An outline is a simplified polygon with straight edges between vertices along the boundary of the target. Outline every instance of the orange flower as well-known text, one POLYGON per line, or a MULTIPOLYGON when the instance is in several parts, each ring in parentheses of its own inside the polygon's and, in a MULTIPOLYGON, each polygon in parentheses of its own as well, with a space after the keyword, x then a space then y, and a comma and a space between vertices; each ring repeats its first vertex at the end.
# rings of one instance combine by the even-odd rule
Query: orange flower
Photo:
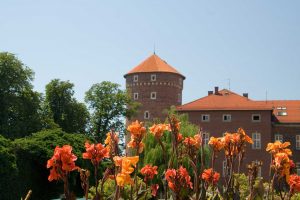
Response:
POLYGON ((131 140, 127 145, 127 147, 135 149, 138 149, 138 153, 142 153, 144 148, 144 143, 143 142, 139 142, 137 145, 137 142, 133 140, 131 140))
POLYGON ((133 156, 135 157, 123 157, 122 160, 122 168, 121 173, 131 174, 134 170, 134 166, 135 168, 138 161, 139 161, 139 157, 137 156, 133 156))
POLYGON ((276 153, 274 157, 274 162, 275 170, 279 173, 281 177, 285 176, 287 182, 289 180, 290 172, 290 165, 291 163, 289 158, 287 154, 285 153, 276 153))
POLYGON ((220 138, 211 137, 208 143, 213 149, 215 151, 219 151, 224 147, 223 143, 222 143, 220 138))
POLYGON ((133 184, 133 182, 129 174, 123 173, 118 173, 116 177, 116 181, 118 186, 123 187, 124 187, 125 184, 133 184))
POLYGON ((56 146, 53 157, 47 161, 47 168, 51 168, 50 170, 50 174, 48 178, 49 181, 62 179, 64 177, 71 171, 78 169, 78 168, 75 164, 75 160, 76 162, 77 158, 72 152, 72 147, 69 145, 65 145, 62 147, 56 146))
POLYGON ((112 144, 114 143, 118 143, 119 141, 118 133, 109 132, 108 131, 107 136, 105 140, 105 144, 108 146, 114 145, 112 144))
POLYGON ((280 167, 282 165, 286 163, 290 163, 290 161, 288 155, 285 153, 279 153, 275 154, 274 158, 274 162, 276 167, 280 167))
POLYGON ((142 126, 142 123, 139 123, 137 120, 130 125, 128 126, 127 130, 130 132, 131 136, 131 140, 127 145, 127 147, 132 148, 133 148, 137 149, 138 153, 142 153, 144 145, 142 142, 142 140, 146 132, 146 128, 142 126))
POLYGON ((202 174, 202 176, 201 176, 203 180, 209 184, 213 184, 213 185, 217 184, 218 181, 220 177, 220 174, 212 170, 212 168, 208 169, 205 169, 202 174))
POLYGON ((273 143, 268 143, 266 150, 268 152, 274 155, 275 154, 279 152, 283 152, 290 156, 292 155, 292 151, 286 147, 290 146, 290 142, 286 142, 282 143, 280 141, 276 141, 273 143))
POLYGON ((109 148, 105 147, 101 144, 100 143, 96 144, 89 144, 89 142, 86 142, 85 144, 86 152, 82 154, 84 160, 85 159, 90 159, 93 165, 98 165, 103 158, 109 158, 109 148))
POLYGON ((225 154, 227 156, 233 156, 233 155, 238 153, 239 151, 238 147, 244 143, 241 143, 240 140, 240 135, 236 133, 231 134, 231 133, 226 132, 224 137, 221 138, 221 142, 222 142, 224 146, 225 154))
POLYGON ((155 184, 151 185, 152 196, 154 196, 154 198, 157 194, 157 190, 159 189, 159 185, 158 184, 155 184))
POLYGON ((130 175, 134 170, 134 166, 135 168, 137 163, 139 159, 139 157, 138 156, 130 157, 121 157, 115 156, 113 159, 115 163, 115 165, 121 168, 120 174, 119 172, 116 177, 116 181, 118 186, 122 187, 126 184, 132 184, 133 182, 130 176, 130 175))
POLYGON ((105 144, 107 148, 108 148, 111 155, 111 157, 112 157, 117 154, 118 148, 119 139, 118 134, 117 132, 109 132, 108 131, 107 136, 105 140, 105 144))
POLYGON ((116 155, 113 159, 115 163, 115 166, 121 167, 122 163, 122 157, 117 156, 116 155))
POLYGON ((244 130, 245 129, 239 128, 237 132, 239 134, 240 138, 240 140, 241 140, 248 143, 253 144, 253 142, 252 138, 247 135, 244 130))
POLYGON ((141 174, 144 175, 144 181, 147 182, 148 180, 152 180, 154 177, 154 175, 158 174, 157 169, 159 167, 155 166, 147 165, 141 169, 141 174))
POLYGON ((152 133, 156 138, 160 139, 164 132, 165 131, 171 131, 170 126, 169 124, 155 124, 149 128, 151 134, 152 133))
POLYGON ((128 126, 127 130, 132 134, 130 135, 136 138, 142 138, 146 132, 146 128, 144 126, 143 128, 143 123, 138 121, 137 119, 134 123, 133 121, 132 124, 128 126))
POLYGON ((168 181, 168 185, 170 189, 174 191, 175 193, 179 194, 182 188, 193 188, 191 180, 191 178, 188 173, 186 169, 184 167, 180 166, 181 167, 177 170, 173 169, 168 169, 166 173, 165 174, 166 180, 168 181))
POLYGON ((190 147, 196 147, 194 148, 199 149, 201 145, 202 141, 201 135, 199 134, 197 134, 193 137, 189 137, 185 138, 184 142, 183 142, 185 146, 190 147))
POLYGON ((290 190, 292 194, 297 193, 299 193, 300 191, 300 176, 299 176, 295 174, 294 174, 290 176, 288 183, 290 187, 290 190))

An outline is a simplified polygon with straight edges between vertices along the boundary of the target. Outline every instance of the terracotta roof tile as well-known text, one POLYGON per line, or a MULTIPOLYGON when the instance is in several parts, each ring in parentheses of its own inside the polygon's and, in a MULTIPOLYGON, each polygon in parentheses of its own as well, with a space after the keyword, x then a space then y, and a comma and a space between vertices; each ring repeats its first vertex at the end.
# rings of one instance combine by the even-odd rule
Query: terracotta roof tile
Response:
POLYGON ((273 120, 275 120, 275 122, 284 123, 300 123, 300 100, 271 100, 267 101, 268 106, 269 105, 272 106, 273 110, 273 120))
POLYGON ((225 89, 218 92, 220 93, 217 94, 212 94, 199 99, 189 103, 176 107, 180 111, 187 111, 208 110, 272 110, 272 106, 264 102, 260 102, 254 101, 246 97, 244 97, 233 92, 225 89))
POLYGON ((174 68, 155 54, 153 54, 137 66, 131 70, 126 74, 123 76, 125 77, 130 74, 138 73, 157 72, 165 72, 174 73, 180 75, 184 78, 186 78, 174 68))
POLYGON ((216 94, 212 94, 196 100, 192 102, 177 107, 177 110, 182 111, 187 111, 210 110, 273 110, 273 121, 278 123, 300 123, 300 100, 278 100, 258 101, 252 100, 237 94, 231 91, 225 89, 216 94))

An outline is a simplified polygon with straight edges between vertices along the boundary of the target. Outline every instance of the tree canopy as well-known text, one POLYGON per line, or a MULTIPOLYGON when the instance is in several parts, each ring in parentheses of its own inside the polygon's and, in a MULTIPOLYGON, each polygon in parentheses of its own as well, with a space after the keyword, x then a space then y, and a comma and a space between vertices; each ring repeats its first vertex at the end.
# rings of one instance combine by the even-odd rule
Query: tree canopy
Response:
POLYGON ((87 121, 88 123, 89 114, 86 107, 83 103, 79 103, 74 97, 74 91, 73 89, 74 85, 68 81, 62 81, 58 79, 55 79, 46 85, 46 92, 44 108, 45 112, 49 115, 53 117, 54 122, 60 126, 64 131, 71 133, 83 133, 86 131, 87 121))
POLYGON ((99 83, 94 85, 86 92, 85 101, 88 105, 92 113, 91 116, 91 123, 90 132, 102 143, 107 132, 111 129, 118 131, 122 131, 124 128, 125 117, 129 118, 133 116, 137 110, 138 104, 132 101, 132 100, 126 91, 120 89, 120 85, 106 81, 99 83))
POLYGON ((25 136, 33 132, 35 132, 41 128, 41 121, 39 113, 40 107, 41 95, 33 90, 32 82, 34 75, 33 71, 26 66, 13 54, 6 52, 1 52, 0 55, 0 133, 6 137, 11 138, 17 138, 25 136))

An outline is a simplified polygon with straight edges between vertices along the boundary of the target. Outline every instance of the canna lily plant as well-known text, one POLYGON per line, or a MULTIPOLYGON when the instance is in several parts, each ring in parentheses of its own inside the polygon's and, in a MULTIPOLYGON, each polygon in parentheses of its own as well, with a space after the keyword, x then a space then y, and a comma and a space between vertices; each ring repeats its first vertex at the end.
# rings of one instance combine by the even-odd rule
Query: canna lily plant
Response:
MULTIPOLYGON (((79 171, 82 186, 86 199, 100 200, 105 199, 128 199, 132 200, 160 198, 178 200, 189 199, 193 200, 212 199, 241 199, 241 189, 238 183, 237 175, 241 173, 247 145, 254 142, 241 127, 234 133, 227 132, 223 137, 211 137, 208 146, 204 146, 203 133, 200 129, 196 134, 184 137, 181 133, 181 123, 176 115, 169 115, 168 123, 154 124, 148 129, 140 121, 135 121, 127 127, 131 139, 126 146, 131 150, 129 155, 121 155, 119 148, 119 141, 118 134, 112 130, 108 133, 104 144, 92 144, 86 141, 85 146, 86 151, 82 153, 82 158, 91 162, 93 166, 96 192, 94 196, 88 195, 89 189, 90 170, 79 168, 74 162, 78 159, 73 153, 70 144, 55 148, 53 157, 48 160, 47 166, 50 170, 49 181, 60 180, 64 182, 65 199, 69 200, 73 198, 69 190, 68 178, 71 171, 79 171), (161 149, 163 166, 156 166, 152 163, 144 164, 143 157, 145 150, 145 141, 148 133, 161 149), (217 170, 216 160, 223 155, 226 162, 223 178, 217 170), (108 192, 103 190, 105 185, 113 182, 114 191, 108 196, 103 194, 108 192), (210 148, 210 162, 205 164, 204 148, 210 148), (99 173, 105 159, 107 168, 99 173), (163 140, 166 137, 170 138, 170 145, 163 140)), ((270 169, 270 178, 267 191, 264 197, 257 192, 257 184, 258 172, 263 162, 251 162, 243 171, 247 170, 249 194, 247 200, 253 200, 260 198, 270 199, 292 200, 300 191, 300 176, 292 173, 295 165, 291 159, 292 152, 289 148, 290 142, 282 143, 278 141, 268 144, 266 151, 270 153, 271 158, 270 169)))

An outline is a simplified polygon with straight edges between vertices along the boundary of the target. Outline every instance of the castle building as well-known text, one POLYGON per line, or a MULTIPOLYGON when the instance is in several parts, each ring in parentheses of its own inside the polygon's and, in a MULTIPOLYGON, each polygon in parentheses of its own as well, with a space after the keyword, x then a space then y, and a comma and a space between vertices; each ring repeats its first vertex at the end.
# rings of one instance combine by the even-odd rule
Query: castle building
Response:
POLYGON ((172 67, 165 61, 155 54, 153 54, 148 58, 137 66, 135 67, 123 76, 126 80, 126 87, 132 97, 132 99, 140 103, 141 105, 139 112, 135 118, 140 121, 149 121, 155 119, 159 119, 162 121, 167 117, 163 113, 164 109, 169 109, 172 105, 177 106, 182 104, 182 98, 183 82, 185 78, 182 74, 172 67))
MULTIPOLYGON (((178 112, 187 114, 191 123, 198 125, 202 129, 204 144, 207 145, 210 137, 221 137, 227 132, 235 132, 240 126, 251 137, 254 143, 246 148, 246 155, 243 164, 244 172, 246 172, 246 165, 253 161, 262 161, 263 164, 259 174, 267 179, 269 171, 270 156, 265 150, 268 143, 278 140, 282 142, 287 141, 291 143, 290 147, 293 152, 292 158, 296 165, 298 174, 300 174, 300 100, 277 100, 259 101, 250 99, 247 92, 241 95, 226 89, 220 90, 216 86, 213 91, 208 91, 207 96, 201 98, 186 104, 182 105, 182 93, 184 76, 164 61, 154 54, 125 75, 127 88, 131 91, 132 98, 142 104, 140 115, 135 118, 141 121, 150 120, 157 118, 164 120, 166 116, 162 114, 163 109, 167 109, 172 105, 176 106, 178 112)), ((223 155, 220 155, 216 164, 218 171, 225 173, 224 169, 225 163, 223 155)))

